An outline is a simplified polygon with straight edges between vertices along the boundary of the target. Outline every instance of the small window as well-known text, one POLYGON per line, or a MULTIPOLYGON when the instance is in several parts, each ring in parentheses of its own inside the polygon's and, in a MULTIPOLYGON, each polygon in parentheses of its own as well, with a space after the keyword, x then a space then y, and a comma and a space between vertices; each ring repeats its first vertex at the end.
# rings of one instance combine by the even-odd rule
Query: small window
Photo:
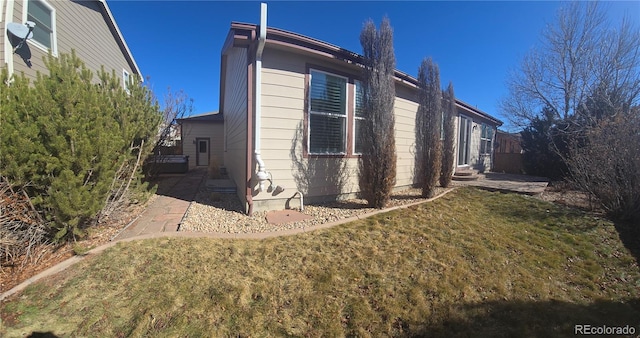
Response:
POLYGON ((199 141, 199 152, 202 153, 206 153, 207 151, 207 142, 203 140, 199 141))
POLYGON ((494 130, 491 126, 484 124, 482 124, 481 136, 480 153, 481 154, 491 154, 491 153, 492 147, 491 149, 492 143, 494 130))
POLYGON ((51 52, 53 55, 57 55, 56 30, 55 31, 56 22, 55 9, 43 0, 29 0, 27 3, 27 11, 23 17, 24 21, 32 21, 36 24, 33 30, 33 37, 30 41, 34 42, 36 46, 40 47, 51 52))
POLYGON ((123 73, 122 77, 123 81, 123 87, 125 90, 125 91, 129 92, 130 77, 130 73, 127 71, 123 69, 123 73))
POLYGON ((309 153, 314 154, 344 154, 346 151, 346 89, 347 82, 346 78, 314 70, 312 70, 310 75, 309 102, 309 122, 308 145, 309 153))
POLYGON ((361 81, 355 81, 355 94, 354 121, 354 154, 362 154, 363 150, 363 142, 361 138, 361 130, 362 124, 365 119, 365 114, 363 104, 363 89, 361 81))

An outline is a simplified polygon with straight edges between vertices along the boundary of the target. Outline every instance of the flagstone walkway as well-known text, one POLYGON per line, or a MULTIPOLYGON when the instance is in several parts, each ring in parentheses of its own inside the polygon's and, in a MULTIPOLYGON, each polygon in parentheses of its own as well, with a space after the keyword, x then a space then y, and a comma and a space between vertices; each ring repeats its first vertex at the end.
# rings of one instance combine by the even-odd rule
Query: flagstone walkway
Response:
POLYGON ((151 234, 155 234, 165 232, 176 232, 190 204, 194 199, 199 187, 207 173, 205 169, 194 169, 185 174, 180 174, 164 177, 159 185, 155 200, 149 205, 141 215, 112 239, 114 241, 151 234))

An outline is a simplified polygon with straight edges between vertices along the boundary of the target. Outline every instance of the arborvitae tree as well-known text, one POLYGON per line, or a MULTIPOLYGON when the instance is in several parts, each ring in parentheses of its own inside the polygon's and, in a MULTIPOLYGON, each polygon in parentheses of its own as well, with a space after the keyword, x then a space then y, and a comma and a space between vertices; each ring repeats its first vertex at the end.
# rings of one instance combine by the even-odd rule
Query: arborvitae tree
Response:
POLYGON ((359 160, 359 185, 361 194, 371 207, 382 208, 387 204, 396 181, 396 151, 394 129, 395 120, 394 115, 395 85, 394 75, 395 69, 395 58, 393 46, 393 32, 388 19, 384 18, 378 31, 371 19, 366 22, 360 36, 360 41, 363 49, 364 65, 362 76, 363 111, 365 115, 359 135, 363 145, 362 155, 359 160))
POLYGON ((442 166, 440 176, 440 185, 445 188, 448 187, 451 181, 453 172, 455 157, 455 131, 454 120, 456 113, 456 107, 454 91, 452 83, 449 83, 447 90, 443 92, 443 104, 442 131, 443 137, 442 160, 442 166))
POLYGON ((419 90, 418 94, 419 106, 417 114, 416 133, 416 152, 419 154, 416 157, 416 170, 418 183, 422 190, 423 197, 430 198, 434 196, 436 186, 440 175, 442 156, 440 130, 442 115, 442 93, 440 88, 439 67, 429 58, 423 60, 419 68, 418 75, 419 90))
MULTIPOLYGON (((83 62, 73 53, 61 54, 56 58, 49 56, 45 61, 49 71, 48 75, 38 74, 32 86, 24 76, 16 76, 10 86, 3 85, 0 141, 3 146, 0 156, 0 173, 13 183, 25 188, 36 208, 49 223, 55 238, 61 238, 71 233, 78 235, 82 233, 81 229, 93 219, 102 208, 112 187, 119 168, 148 150, 133 147, 155 136, 160 117, 159 110, 148 88, 131 84, 127 93, 115 73, 100 72, 98 82, 93 79, 93 72, 86 68, 83 62)), ((131 176, 138 183, 140 171, 136 169, 131 176)), ((3 71, 2 82, 8 82, 7 73, 3 71)))

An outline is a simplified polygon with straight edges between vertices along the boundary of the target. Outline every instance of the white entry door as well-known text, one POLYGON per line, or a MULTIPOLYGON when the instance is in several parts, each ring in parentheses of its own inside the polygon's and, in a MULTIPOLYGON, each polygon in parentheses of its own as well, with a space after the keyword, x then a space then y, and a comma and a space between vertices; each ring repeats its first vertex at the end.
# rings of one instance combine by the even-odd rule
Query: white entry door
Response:
POLYGON ((210 138, 196 138, 196 166, 209 166, 210 146, 209 148, 210 138))

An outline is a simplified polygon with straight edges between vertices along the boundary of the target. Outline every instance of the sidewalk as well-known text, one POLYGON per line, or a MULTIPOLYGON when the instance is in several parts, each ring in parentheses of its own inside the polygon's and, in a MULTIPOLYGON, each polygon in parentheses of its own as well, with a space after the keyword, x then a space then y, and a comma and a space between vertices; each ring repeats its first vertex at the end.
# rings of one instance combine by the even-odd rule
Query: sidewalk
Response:
POLYGON ((113 238, 112 241, 119 241, 125 239, 144 235, 155 234, 163 232, 176 232, 182 219, 190 204, 193 200, 203 179, 207 173, 205 169, 194 169, 185 174, 163 177, 159 184, 156 198, 137 219, 113 238))

